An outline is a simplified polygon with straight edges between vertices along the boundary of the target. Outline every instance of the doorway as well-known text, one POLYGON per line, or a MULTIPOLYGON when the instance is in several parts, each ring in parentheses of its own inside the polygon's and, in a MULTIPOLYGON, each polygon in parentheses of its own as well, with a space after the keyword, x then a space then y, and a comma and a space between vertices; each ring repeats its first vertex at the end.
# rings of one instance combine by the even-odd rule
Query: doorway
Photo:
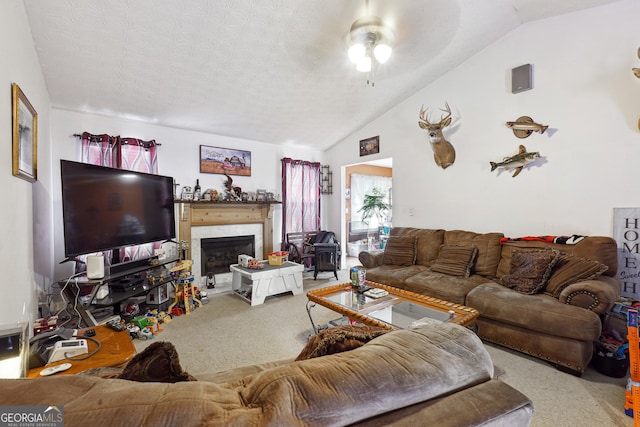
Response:
POLYGON ((385 194, 384 198, 390 207, 383 222, 387 225, 391 224, 393 212, 392 179, 392 158, 386 158, 344 166, 343 210, 344 214, 342 219, 343 225, 342 240, 341 244, 343 251, 347 256, 343 258, 343 266, 360 265, 357 256, 361 250, 380 249, 380 241, 379 230, 382 225, 378 219, 371 219, 363 222, 360 208, 365 195, 372 192, 372 188, 377 188, 385 194), (352 184, 352 178, 355 174, 354 181, 352 184))

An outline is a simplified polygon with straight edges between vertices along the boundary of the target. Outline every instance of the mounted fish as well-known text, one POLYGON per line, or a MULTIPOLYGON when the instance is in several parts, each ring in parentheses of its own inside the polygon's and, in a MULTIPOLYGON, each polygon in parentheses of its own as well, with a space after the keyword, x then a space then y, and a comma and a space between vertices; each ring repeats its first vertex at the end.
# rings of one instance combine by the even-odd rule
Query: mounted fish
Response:
POLYGON ((437 165, 444 169, 452 165, 455 160, 455 150, 451 143, 446 140, 442 132, 444 128, 451 124, 451 110, 447 102, 444 109, 440 110, 448 114, 441 116, 439 123, 432 123, 428 121, 427 109, 421 108, 419 117, 420 119, 418 123, 421 128, 428 131, 430 144, 434 154, 434 159, 437 165))
POLYGON ((527 152, 524 145, 519 145, 519 153, 513 156, 509 157, 505 157, 502 162, 490 162, 491 168, 491 172, 500 167, 506 170, 515 169, 515 171, 511 177, 516 177, 528 163, 532 162, 536 159, 540 158, 539 152, 527 152))
POLYGON ((523 116, 514 121, 506 122, 506 126, 512 129, 516 137, 520 138, 524 138, 528 137, 531 133, 535 132, 544 133, 548 126, 539 124, 534 122, 532 118, 528 116, 523 116))

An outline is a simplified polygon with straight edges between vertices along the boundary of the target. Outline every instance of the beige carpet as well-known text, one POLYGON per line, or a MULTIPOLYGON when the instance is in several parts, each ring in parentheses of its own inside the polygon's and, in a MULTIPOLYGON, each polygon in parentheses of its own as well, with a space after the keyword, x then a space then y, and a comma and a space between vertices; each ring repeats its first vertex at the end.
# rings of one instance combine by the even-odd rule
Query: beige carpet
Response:
MULTIPOLYGON (((307 302, 306 296, 285 294, 268 298, 263 305, 253 307, 238 297, 225 291, 225 284, 219 284, 214 295, 210 291, 210 302, 187 316, 180 316, 163 326, 165 330, 152 340, 134 342, 138 351, 157 340, 171 341, 176 347, 183 367, 191 374, 219 371, 240 366, 296 357, 312 330, 305 306, 307 302)), ((492 345, 486 345, 495 365, 495 376, 527 395, 534 402, 535 412, 531 426, 633 426, 633 419, 624 414, 624 389, 627 378, 614 379, 600 374, 591 367, 579 378, 560 372, 542 361, 492 345)), ((306 272, 304 282, 305 292, 311 289, 346 282, 348 274, 347 270, 341 270, 337 282, 331 273, 321 273, 316 281, 306 272)), ((323 324, 340 316, 323 307, 317 306, 311 309, 315 323, 323 324)))

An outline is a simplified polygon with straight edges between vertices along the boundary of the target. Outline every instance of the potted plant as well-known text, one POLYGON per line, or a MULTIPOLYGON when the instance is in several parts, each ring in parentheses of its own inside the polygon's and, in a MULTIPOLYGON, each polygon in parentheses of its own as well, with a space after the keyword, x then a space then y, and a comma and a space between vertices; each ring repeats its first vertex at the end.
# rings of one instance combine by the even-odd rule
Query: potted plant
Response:
MULTIPOLYGON (((359 210, 362 214, 362 221, 368 225, 370 218, 374 217, 378 219, 378 224, 382 226, 390 207, 390 206, 385 200, 386 195, 379 189, 374 187, 371 194, 365 194, 363 204, 359 210)), ((368 235, 369 247, 372 250, 372 239, 368 235)))

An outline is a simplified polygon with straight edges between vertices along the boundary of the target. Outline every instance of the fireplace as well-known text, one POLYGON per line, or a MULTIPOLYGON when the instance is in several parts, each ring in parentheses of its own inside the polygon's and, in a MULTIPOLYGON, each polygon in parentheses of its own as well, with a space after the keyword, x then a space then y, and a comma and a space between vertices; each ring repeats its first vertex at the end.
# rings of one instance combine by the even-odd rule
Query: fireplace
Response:
POLYGON ((238 255, 245 254, 255 257, 255 235, 246 235, 244 236, 232 236, 226 237, 204 238, 200 239, 200 244, 201 254, 200 252, 201 275, 206 276, 210 274, 215 274, 228 273, 230 265, 237 263, 238 255))

